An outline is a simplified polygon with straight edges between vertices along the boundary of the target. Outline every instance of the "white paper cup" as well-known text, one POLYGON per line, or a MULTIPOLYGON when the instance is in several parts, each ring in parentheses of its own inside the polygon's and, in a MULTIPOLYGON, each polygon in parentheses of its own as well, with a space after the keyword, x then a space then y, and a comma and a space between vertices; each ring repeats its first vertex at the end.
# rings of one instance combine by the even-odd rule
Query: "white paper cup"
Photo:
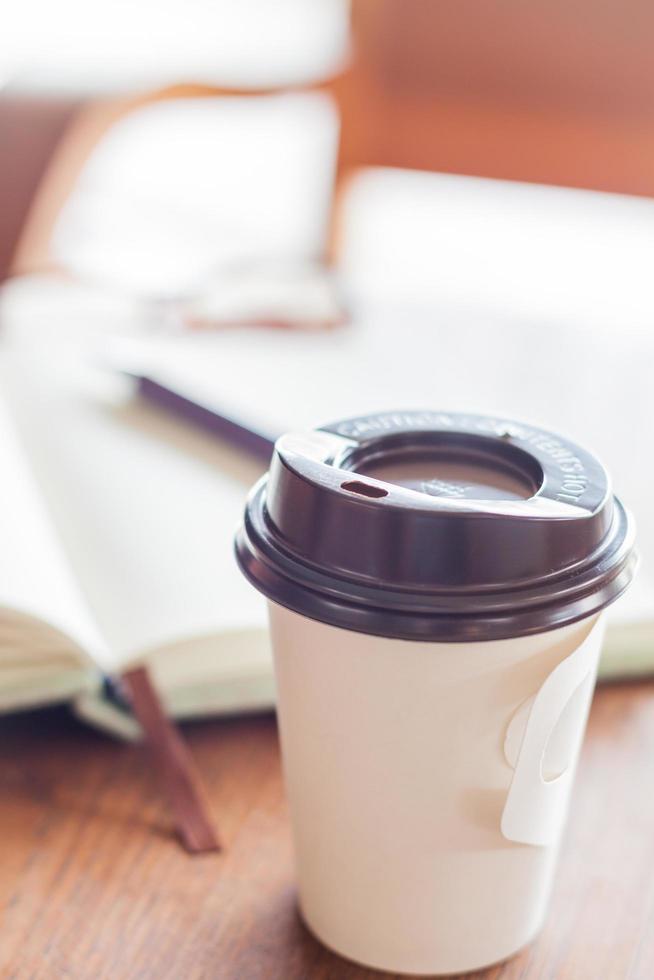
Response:
POLYGON ((609 475, 594 455, 552 433, 504 420, 439 412, 394 412, 347 420, 310 433, 290 434, 278 439, 268 475, 253 489, 235 545, 243 573, 269 600, 283 757, 293 825, 301 912, 310 929, 329 947, 351 960, 389 972, 447 974, 483 968, 515 953, 535 936, 543 922, 600 654, 604 609, 628 587, 636 567, 633 520, 611 490, 609 475))
POLYGON ((468 644, 403 641, 352 632, 319 623, 270 602, 270 618, 278 691, 278 709, 286 784, 291 811, 301 911, 310 930, 330 948, 356 962, 385 970, 418 974, 463 972, 484 967, 514 954, 534 937, 543 924, 571 785, 593 689, 603 624, 597 618, 535 636, 468 644), (524 746, 527 719, 540 709, 545 712, 534 746, 524 746), (534 815, 532 792, 548 797, 534 815))

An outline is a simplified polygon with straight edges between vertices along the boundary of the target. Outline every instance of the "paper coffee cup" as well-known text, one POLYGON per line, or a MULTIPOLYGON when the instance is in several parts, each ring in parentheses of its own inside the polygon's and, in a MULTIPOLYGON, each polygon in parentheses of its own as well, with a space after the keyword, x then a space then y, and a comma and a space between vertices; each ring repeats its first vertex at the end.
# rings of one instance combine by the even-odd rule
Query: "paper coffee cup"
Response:
POLYGON ((475 416, 410 411, 349 420, 309 433, 287 435, 278 440, 269 475, 254 488, 237 541, 238 562, 255 586, 269 598, 283 759, 292 819, 301 910, 307 924, 327 946, 357 962, 397 973, 450 973, 478 969, 510 956, 535 936, 543 921, 600 653, 604 608, 625 590, 635 571, 632 520, 612 493, 606 471, 592 455, 565 440, 529 426, 475 416))

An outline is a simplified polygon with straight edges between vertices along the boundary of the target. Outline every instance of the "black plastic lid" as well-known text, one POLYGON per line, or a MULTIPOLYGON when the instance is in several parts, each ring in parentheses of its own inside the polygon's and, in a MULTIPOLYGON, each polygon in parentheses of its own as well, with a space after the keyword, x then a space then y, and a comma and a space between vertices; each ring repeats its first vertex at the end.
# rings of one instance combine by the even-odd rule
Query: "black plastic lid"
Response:
POLYGON ((299 613, 342 628, 397 638, 448 641, 490 640, 549 630, 589 616, 615 600, 629 585, 636 568, 633 519, 612 494, 608 473, 594 456, 559 436, 523 424, 474 415, 414 411, 386 413, 343 421, 310 432, 285 434, 276 443, 269 473, 253 488, 236 542, 237 559, 247 578, 268 598, 299 613))

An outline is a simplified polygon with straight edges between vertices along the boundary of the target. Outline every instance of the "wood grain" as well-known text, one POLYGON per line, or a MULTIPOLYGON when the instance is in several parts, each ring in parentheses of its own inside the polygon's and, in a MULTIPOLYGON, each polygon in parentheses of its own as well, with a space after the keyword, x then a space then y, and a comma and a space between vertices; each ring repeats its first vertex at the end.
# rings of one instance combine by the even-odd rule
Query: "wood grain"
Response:
MULTIPOLYGON (((355 967, 324 950, 301 925, 295 911, 290 838, 280 772, 275 724, 271 716, 199 723, 185 729, 216 813, 220 813, 226 852, 190 857, 179 848, 143 749, 111 742, 57 711, 4 719, 0 723, 0 977, 20 980, 155 978, 165 980, 371 980, 386 975, 355 967)), ((654 975, 654 797, 651 783, 654 754, 654 682, 604 687, 596 695, 573 803, 573 809, 546 930, 534 945, 512 961, 471 978, 491 980, 650 980, 654 975)))

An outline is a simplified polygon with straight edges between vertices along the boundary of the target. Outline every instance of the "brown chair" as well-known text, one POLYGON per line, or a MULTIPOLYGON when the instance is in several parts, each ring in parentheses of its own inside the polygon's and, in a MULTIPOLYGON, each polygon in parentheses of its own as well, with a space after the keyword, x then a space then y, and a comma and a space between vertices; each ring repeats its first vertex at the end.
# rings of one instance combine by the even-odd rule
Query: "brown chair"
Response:
POLYGON ((41 182, 63 137, 80 107, 78 100, 38 99, 6 95, 0 98, 0 142, 3 146, 2 163, 0 174, 0 283, 7 277, 14 261, 16 250, 41 182))

